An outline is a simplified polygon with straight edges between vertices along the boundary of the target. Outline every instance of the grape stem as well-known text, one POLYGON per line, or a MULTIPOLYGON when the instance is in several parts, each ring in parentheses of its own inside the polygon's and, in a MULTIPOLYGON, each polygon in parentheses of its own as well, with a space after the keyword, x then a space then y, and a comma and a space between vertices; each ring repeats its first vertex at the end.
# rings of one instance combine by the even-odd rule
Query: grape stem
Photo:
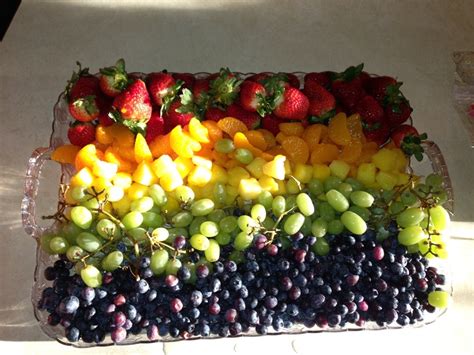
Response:
POLYGON ((266 234, 270 236, 269 240, 264 244, 267 245, 272 244, 276 235, 279 230, 277 228, 279 224, 283 219, 283 218, 291 212, 296 209, 296 206, 293 207, 286 211, 281 214, 276 221, 272 229, 270 230, 265 231, 264 234, 266 234))

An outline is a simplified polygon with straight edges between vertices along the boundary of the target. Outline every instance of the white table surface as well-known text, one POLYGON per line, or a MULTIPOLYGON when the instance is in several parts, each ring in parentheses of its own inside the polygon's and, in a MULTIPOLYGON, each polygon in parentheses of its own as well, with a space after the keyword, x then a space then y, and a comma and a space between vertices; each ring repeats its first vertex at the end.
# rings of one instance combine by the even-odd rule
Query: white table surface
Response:
MULTIPOLYGON (((452 238, 451 257, 454 291, 454 303, 446 315, 433 324, 419 329, 232 339, 89 349, 83 353, 107 354, 111 353, 178 354, 189 352, 210 354, 268 352, 287 354, 319 351, 398 354, 406 352, 473 354, 474 350, 472 331, 474 327, 474 295, 472 283, 474 276, 474 205, 472 201, 474 177, 474 154, 462 125, 452 106, 453 65, 451 55, 454 50, 471 49, 474 44, 474 3, 470 1, 298 1, 244 0, 222 1, 215 0, 177 1, 42 1, 24 0, 0 47, 0 120, 1 124, 0 179, 0 354, 78 353, 77 349, 60 345, 43 335, 33 316, 30 295, 33 275, 35 242, 26 237, 21 225, 19 210, 27 159, 34 148, 48 145, 53 104, 78 60, 95 71, 100 67, 114 63, 117 58, 125 57, 129 70, 149 72, 166 68, 173 71, 217 71, 222 65, 241 71, 286 71, 341 70, 350 65, 364 62, 368 71, 396 76, 404 83, 403 88, 413 107, 416 126, 440 145, 448 164, 455 192, 455 213, 452 235, 467 239, 452 238)), ((51 163, 42 184, 40 212, 53 210, 57 169, 51 163)))

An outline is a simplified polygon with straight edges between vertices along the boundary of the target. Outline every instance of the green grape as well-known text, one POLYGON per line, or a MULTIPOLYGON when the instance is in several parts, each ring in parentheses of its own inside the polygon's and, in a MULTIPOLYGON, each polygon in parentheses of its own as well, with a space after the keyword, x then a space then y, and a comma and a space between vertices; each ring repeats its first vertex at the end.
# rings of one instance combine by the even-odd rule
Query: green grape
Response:
POLYGON ((313 196, 317 196, 323 193, 324 191, 324 187, 323 183, 319 180, 315 178, 312 178, 308 183, 308 188, 310 192, 313 196))
POLYGON ((214 222, 210 221, 204 221, 200 226, 200 233, 208 238, 217 236, 218 232, 219 234, 219 229, 218 225, 214 222))
POLYGON ((341 234, 344 230, 344 224, 339 220, 336 219, 329 222, 328 221, 327 228, 327 232, 330 234, 337 235, 341 234))
POLYGON ((143 219, 142 226, 146 227, 147 228, 155 228, 160 227, 164 225, 164 218, 158 213, 149 211, 147 212, 142 213, 143 219))
POLYGON ((429 214, 431 222, 432 221, 434 229, 439 232, 445 230, 448 226, 450 222, 450 218, 448 213, 442 206, 438 205, 429 209, 429 214))
POLYGON ((428 301, 430 305, 434 307, 443 309, 448 307, 449 299, 449 293, 445 291, 433 291, 428 294, 428 301))
POLYGON ((300 230, 304 223, 305 219, 304 215, 298 212, 296 212, 288 217, 284 223, 283 229, 288 235, 292 235, 296 233, 300 230))
POLYGON ((240 229, 244 232, 249 233, 253 231, 253 229, 257 228, 258 226, 257 222, 249 216, 247 215, 238 216, 237 223, 240 229))
POLYGON ((273 196, 269 191, 265 191, 264 189, 259 195, 257 199, 257 202, 264 206, 266 210, 270 210, 272 208, 273 196))
POLYGON ((121 200, 124 196, 124 192, 123 188, 116 186, 111 186, 106 189, 106 192, 107 200, 111 202, 117 202, 121 200))
POLYGON ((177 227, 179 228, 171 228, 167 229, 169 234, 169 236, 166 241, 169 242, 173 242, 177 235, 178 236, 184 236, 186 239, 189 235, 188 231, 186 228, 182 227, 177 227))
POLYGON ((132 211, 128 213, 122 218, 122 223, 127 230, 139 227, 142 224, 143 220, 143 216, 140 212, 136 211, 132 211))
POLYGON ((135 228, 128 230, 127 234, 131 236, 134 240, 135 241, 139 242, 145 240, 147 240, 147 232, 144 228, 138 227, 140 228, 135 228))
POLYGON ((247 149, 243 148, 239 148, 237 149, 236 149, 234 154, 236 160, 243 164, 249 164, 253 161, 254 157, 251 151, 247 149))
POLYGON ((373 196, 375 200, 381 198, 381 194, 379 190, 374 188, 364 188, 363 190, 367 192, 373 196))
POLYGON ((338 186, 342 183, 342 179, 338 178, 340 177, 333 176, 329 176, 324 182, 323 184, 324 186, 324 191, 327 192, 334 189, 334 190, 338 188, 338 186))
POLYGON ((78 275, 80 275, 83 268, 85 267, 83 263, 81 262, 76 262, 74 265, 74 272, 78 275))
POLYGON ((308 194, 304 193, 301 193, 297 195, 296 200, 296 204, 299 210, 302 214, 306 216, 310 216, 314 214, 315 208, 313 202, 308 194))
POLYGON ((382 199, 385 203, 388 203, 394 199, 395 195, 395 191, 393 190, 384 190, 381 195, 382 199))
POLYGON ((124 256, 122 252, 118 251, 114 251, 110 253, 102 260, 102 268, 106 271, 112 272, 120 267, 124 259, 124 256))
POLYGON ((304 223, 303 224, 300 230, 301 234, 302 232, 304 236, 307 236, 311 234, 312 225, 312 221, 310 217, 305 217, 304 223))
POLYGON ((440 176, 436 174, 433 173, 426 176, 425 180, 425 184, 429 187, 435 188, 440 187, 442 186, 443 182, 443 178, 440 176))
POLYGON ((166 193, 161 186, 157 184, 152 184, 148 189, 148 193, 149 195, 153 200, 156 205, 160 207, 165 206, 168 200, 166 193))
POLYGON ((351 184, 353 191, 357 191, 362 189, 364 185, 357 180, 353 178, 350 177, 345 179, 345 183, 351 184))
POLYGON ((207 218, 202 216, 198 217, 196 217, 191 223, 189 226, 189 233, 190 235, 199 234, 200 232, 200 225, 207 220, 207 218))
POLYGON ((444 242, 438 242, 433 245, 433 253, 438 257, 442 259, 446 259, 448 256, 446 245, 444 242))
POLYGON ((315 244, 313 244, 312 248, 315 253, 320 256, 324 256, 328 254, 330 250, 330 247, 328 243, 325 238, 318 238, 315 244))
POLYGON ((194 234, 190 239, 190 243, 193 248, 197 250, 204 251, 209 247, 210 243, 209 239, 205 236, 201 234, 194 234))
POLYGON ((350 198, 351 202, 357 206, 365 208, 367 208, 371 207, 374 201, 374 197, 370 194, 368 192, 362 191, 355 191, 350 194, 350 198))
POLYGON ((234 144, 232 140, 224 138, 225 139, 220 139, 215 143, 214 148, 217 152, 227 154, 233 151, 235 147, 234 148, 234 144))
POLYGON ((419 248, 418 244, 414 244, 412 245, 406 246, 407 252, 411 254, 419 252, 419 248))
POLYGON ((231 242, 232 238, 230 234, 222 231, 221 231, 216 235, 215 239, 218 244, 223 246, 227 245, 231 242))
POLYGON ((94 252, 99 249, 102 245, 102 241, 93 234, 92 234, 88 232, 81 232, 77 237, 77 244, 83 249, 89 252, 94 252))
POLYGON ((427 185, 423 184, 419 183, 421 184, 416 185, 413 190, 416 194, 422 198, 426 198, 428 195, 430 191, 430 189, 427 185))
POLYGON ((398 215, 396 220, 398 225, 403 228, 411 226, 415 226, 419 224, 424 219, 425 215, 422 209, 421 208, 413 207, 414 208, 409 208, 402 212, 398 215))
POLYGON ((74 223, 66 223, 61 226, 61 233, 67 240, 70 245, 76 244, 76 239, 77 235, 83 231, 83 230, 74 223))
POLYGON ((273 229, 275 223, 271 218, 267 216, 263 222, 262 221, 262 226, 266 229, 268 230, 273 229))
POLYGON ((328 222, 324 219, 320 217, 314 221, 313 221, 311 229, 313 236, 320 238, 326 235, 328 222))
POLYGON ((402 212, 405 208, 405 204, 400 201, 394 201, 390 204, 389 209, 390 214, 395 215, 396 215, 402 212))
POLYGON ((429 239, 423 239, 417 243, 420 254, 429 259, 433 258, 434 256, 433 254, 429 252, 430 250, 430 244, 428 240, 429 239))
POLYGON ((189 225, 190 225, 194 218, 192 214, 188 211, 182 211, 173 216, 171 221, 174 226, 177 227, 185 227, 189 225))
POLYGON ((239 264, 245 261, 245 257, 243 252, 238 250, 234 250, 230 253, 229 258, 229 260, 231 260, 238 264, 239 264))
POLYGON ((66 253, 66 252, 69 247, 69 245, 67 241, 64 237, 60 236, 54 236, 50 241, 49 246, 51 251, 56 254, 62 254, 66 253))
POLYGON ((71 196, 75 201, 80 202, 85 201, 89 196, 86 188, 78 186, 71 188, 71 196))
POLYGON ((215 240, 211 239, 210 242, 209 247, 204 251, 205 255, 205 258, 210 262, 214 262, 218 260, 220 256, 220 247, 219 243, 215 240))
POLYGON ((87 266, 83 268, 80 272, 81 277, 85 284, 90 287, 94 288, 98 287, 102 285, 102 275, 98 268, 92 265, 87 265, 87 266))
POLYGON ((328 222, 335 219, 336 217, 335 211, 333 207, 327 202, 322 202, 318 204, 319 214, 322 218, 328 222))
POLYGON ((151 234, 152 238, 158 241, 162 242, 167 240, 169 236, 169 230, 163 227, 159 227, 155 229, 154 229, 151 234))
POLYGON ((84 250, 78 246, 76 245, 72 245, 74 246, 69 247, 66 253, 67 258, 72 262, 75 262, 81 259, 85 254, 84 250))
POLYGON ((51 250, 50 246, 50 242, 52 238, 53 240, 54 235, 47 234, 43 234, 40 238, 40 245, 43 251, 44 251, 49 254, 56 254, 51 250))
POLYGON ((151 210, 154 204, 154 200, 150 197, 149 196, 145 196, 133 201, 132 200, 131 206, 132 207, 130 207, 132 211, 137 211, 142 213, 151 210))
POLYGON ((261 223, 262 222, 265 220, 266 216, 266 211, 265 207, 261 204, 256 204, 252 207, 251 212, 251 217, 255 220, 261 223))
POLYGON ((93 219, 93 218, 92 214, 90 210, 83 206, 76 206, 71 209, 71 218, 74 223, 79 227, 83 229, 87 229, 91 226, 93 219))
POLYGON ((342 182, 337 188, 337 190, 341 193, 347 198, 349 198, 349 197, 353 191, 353 189, 351 185, 345 182, 342 182))
POLYGON ((215 206, 213 201, 211 199, 205 198, 196 201, 192 203, 191 208, 191 212, 193 216, 203 216, 207 215, 213 211, 215 206))
POLYGON ((110 239, 119 235, 119 229, 115 223, 108 219, 104 218, 104 219, 99 220, 96 226, 96 230, 99 235, 100 236, 106 239, 110 239))
POLYGON ((220 182, 217 182, 214 186, 213 191, 213 195, 215 200, 220 203, 224 203, 227 197, 227 194, 226 189, 224 184, 220 182))
POLYGON ((358 215, 355 213, 351 211, 345 211, 341 216, 341 221, 348 230, 353 233, 357 235, 362 235, 367 229, 367 225, 363 219, 358 215))
POLYGON ((349 202, 345 196, 337 190, 331 189, 326 194, 327 199, 329 204, 338 212, 343 212, 349 209, 349 202))
POLYGON ((178 270, 181 268, 182 264, 180 260, 178 259, 172 259, 167 261, 165 269, 165 274, 168 275, 177 275, 178 270))
POLYGON ((245 231, 241 231, 243 232, 238 233, 234 241, 233 245, 236 250, 240 251, 244 250, 249 247, 252 243, 253 241, 253 236, 248 234, 245 231))
POLYGON ((316 196, 319 201, 327 201, 327 198, 325 193, 322 193, 316 196))
POLYGON ((365 222, 369 221, 371 213, 369 209, 357 206, 350 206, 349 209, 349 211, 351 211, 355 213, 361 217, 365 222))
POLYGON ((169 259, 169 255, 167 251, 163 249, 159 250, 154 251, 151 257, 150 262, 150 267, 154 275, 160 275, 164 273, 166 266, 167 263, 169 259))
POLYGON ((288 210, 293 208, 296 207, 296 196, 294 195, 288 195, 286 198, 286 207, 288 210))
POLYGON ((191 277, 187 280, 184 281, 185 283, 190 284, 195 284, 196 280, 197 280, 196 271, 196 264, 195 264, 191 262, 186 262, 185 265, 189 270, 190 271, 191 277))
POLYGON ((217 223, 219 223, 222 219, 226 217, 226 215, 225 211, 221 209, 218 209, 213 211, 206 217, 211 221, 217 223))
POLYGON ((423 230, 420 226, 408 226, 400 231, 398 235, 398 240, 400 244, 405 245, 412 245, 418 243, 424 239, 426 238, 426 236, 423 230))
POLYGON ((284 213, 286 209, 286 201, 284 197, 282 196, 277 196, 273 199, 272 204, 272 211, 274 215, 278 217, 284 213))
POLYGON ((234 231, 238 226, 237 219, 237 217, 233 216, 229 216, 222 218, 219 222, 219 226, 221 231, 226 233, 230 233, 234 231))
MULTIPOLYGON (((80 203, 82 205, 77 207, 81 207, 81 206, 87 209, 92 213, 92 211, 94 211, 94 214, 98 212, 95 212, 100 206, 100 204, 97 198, 93 197, 95 198, 91 198, 80 203)), ((88 228, 83 228, 86 229, 88 228)), ((74 208, 76 208, 75 206, 74 208)))
POLYGON ((181 185, 176 188, 174 192, 176 198, 180 203, 189 204, 193 202, 195 198, 195 194, 192 188, 188 187, 190 186, 181 185))
POLYGON ((415 205, 418 201, 418 199, 416 195, 412 192, 408 190, 407 190, 403 192, 400 197, 401 203, 408 207, 415 205))

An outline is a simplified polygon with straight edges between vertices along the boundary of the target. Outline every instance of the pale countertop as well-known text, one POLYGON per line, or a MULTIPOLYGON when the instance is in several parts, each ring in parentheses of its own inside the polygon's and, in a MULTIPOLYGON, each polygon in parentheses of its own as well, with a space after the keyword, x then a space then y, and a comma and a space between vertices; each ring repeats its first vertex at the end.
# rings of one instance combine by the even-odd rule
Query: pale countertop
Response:
MULTIPOLYGON (((76 349, 60 345, 43 335, 33 315, 30 296, 35 260, 35 243, 23 231, 19 212, 27 160, 34 148, 48 145, 52 118, 52 108, 78 60, 96 71, 122 57, 126 59, 129 70, 148 72, 164 69, 189 72, 216 71, 223 65, 238 71, 292 71, 339 70, 364 61, 367 71, 396 76, 404 83, 403 90, 413 105, 415 125, 439 145, 447 162, 454 187, 455 213, 452 235, 466 239, 452 238, 450 259, 453 274, 454 302, 448 313, 433 324, 419 329, 212 340, 120 347, 88 349, 84 353, 182 354, 187 352, 213 354, 265 351, 284 354, 325 352, 384 353, 437 353, 472 354, 474 350, 472 331, 474 327, 474 293, 472 283, 474 276, 474 205, 473 201, 474 157, 467 134, 452 106, 452 88, 454 67, 451 55, 454 50, 473 50, 474 40, 474 3, 470 1, 313 1, 254 0, 82 1, 44 1, 24 0, 0 47, 0 114, 2 125, 0 164, 0 263, 2 271, 0 282, 0 353, 7 354, 79 353, 76 349)), ((48 164, 48 177, 42 180, 40 214, 47 214, 54 204, 58 169, 48 164)))

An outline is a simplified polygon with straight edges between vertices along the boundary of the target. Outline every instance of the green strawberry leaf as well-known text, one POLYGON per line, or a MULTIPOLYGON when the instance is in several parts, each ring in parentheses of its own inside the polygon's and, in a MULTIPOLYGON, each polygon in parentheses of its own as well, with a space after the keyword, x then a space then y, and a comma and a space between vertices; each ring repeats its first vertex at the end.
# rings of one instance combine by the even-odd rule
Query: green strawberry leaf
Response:
POLYGON ((65 94, 68 101, 69 101, 70 97, 70 92, 73 87, 81 76, 84 76, 89 75, 89 68, 82 68, 81 64, 79 61, 75 61, 78 66, 78 71, 73 71, 73 73, 70 80, 67 81, 67 85, 64 91, 65 94))
POLYGON ((359 76, 362 71, 364 67, 364 63, 362 63, 356 66, 351 66, 346 69, 341 73, 335 73, 331 74, 331 80, 333 81, 337 80, 341 80, 345 82, 349 82, 359 76))
POLYGON ((220 108, 224 110, 235 101, 239 92, 239 87, 243 81, 238 79, 228 68, 221 68, 220 72, 218 77, 210 82, 210 87, 209 94, 211 98, 211 102, 212 106, 220 108))
POLYGON ((167 113, 171 104, 175 99, 177 94, 185 82, 181 80, 177 80, 177 82, 171 88, 170 92, 162 98, 163 103, 160 109, 160 115, 162 116, 166 113, 167 113))
POLYGON ((309 122, 309 123, 313 124, 318 123, 327 124, 331 118, 335 116, 337 110, 333 109, 320 116, 310 116, 308 120, 309 122))

